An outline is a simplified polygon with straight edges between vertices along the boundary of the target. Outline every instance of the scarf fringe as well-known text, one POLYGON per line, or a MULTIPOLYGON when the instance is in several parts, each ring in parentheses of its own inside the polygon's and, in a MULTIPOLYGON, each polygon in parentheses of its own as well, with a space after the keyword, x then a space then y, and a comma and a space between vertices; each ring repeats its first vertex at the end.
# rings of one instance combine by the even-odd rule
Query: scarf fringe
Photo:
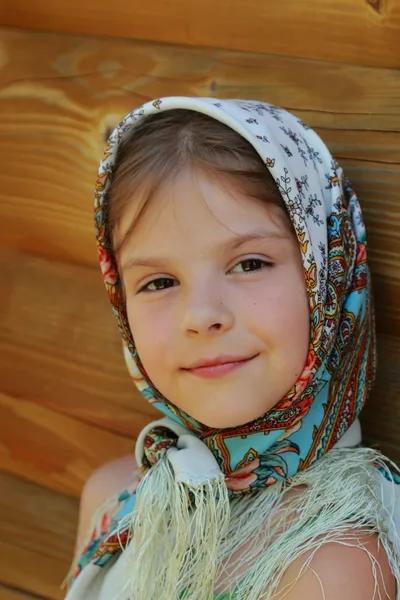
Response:
POLYGON ((318 549, 326 543, 359 546, 369 555, 378 593, 379 567, 376 560, 360 541, 360 532, 376 533, 386 553, 396 581, 400 600, 400 542, 394 526, 394 494, 392 507, 383 505, 380 491, 378 467, 391 479, 390 465, 395 472, 397 467, 376 450, 365 448, 340 448, 332 450, 306 470, 298 472, 292 479, 276 483, 267 489, 236 496, 230 502, 224 481, 191 487, 176 482, 172 468, 166 459, 161 461, 145 475, 137 491, 137 500, 134 512, 119 523, 118 531, 129 528, 133 538, 118 560, 125 560, 124 584, 113 600, 158 600, 162 589, 163 600, 212 600, 215 593, 230 594, 234 600, 272 600, 282 578, 290 564, 306 552, 310 554, 296 579, 287 586, 287 592, 293 588, 306 569, 312 569, 311 562, 318 549))
MULTIPOLYGON (((206 483, 190 486, 176 481, 173 469, 165 455, 146 475, 137 489, 137 501, 133 515, 128 517, 132 541, 126 551, 130 554, 126 573, 127 583, 123 591, 129 593, 129 598, 158 599, 162 590, 163 598, 177 598, 178 591, 190 589, 190 598, 194 600, 212 599, 218 568, 218 556, 221 535, 227 536, 230 519, 230 508, 228 492, 223 477, 206 483)), ((121 530, 126 526, 126 519, 120 522, 121 530)))
MULTIPOLYGON (((376 560, 360 541, 360 532, 376 533, 387 555, 400 594, 400 569, 399 540, 392 537, 389 532, 390 525, 394 526, 394 498, 392 508, 383 505, 380 494, 377 467, 381 467, 390 478, 388 462, 380 453, 370 449, 334 449, 308 469, 297 474, 291 481, 274 485, 266 492, 252 498, 246 497, 232 506, 233 515, 228 539, 221 541, 220 560, 230 560, 230 574, 220 587, 222 591, 231 591, 235 571, 243 570, 243 563, 251 565, 242 578, 236 576, 235 600, 271 600, 276 592, 283 575, 293 561, 306 553, 310 553, 297 578, 287 586, 286 593, 293 588, 306 569, 310 568, 314 556, 320 547, 327 543, 358 546, 368 554, 375 580, 376 594, 378 590, 378 565, 376 560), (250 542, 248 550, 234 561, 233 556, 236 549, 244 544, 250 542), (299 494, 288 497, 289 490, 294 490, 300 486, 305 486, 299 494)), ((393 526, 393 535, 397 535, 393 526)))

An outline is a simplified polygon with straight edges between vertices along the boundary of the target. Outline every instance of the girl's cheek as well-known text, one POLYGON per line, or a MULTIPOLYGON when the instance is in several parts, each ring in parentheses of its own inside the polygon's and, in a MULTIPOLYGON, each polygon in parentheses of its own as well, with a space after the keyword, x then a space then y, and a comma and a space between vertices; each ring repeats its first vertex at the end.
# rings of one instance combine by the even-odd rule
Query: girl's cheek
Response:
POLYGON ((284 337, 296 338, 298 333, 300 337, 306 337, 308 343, 309 319, 308 301, 304 286, 301 280, 293 274, 288 274, 288 276, 275 281, 269 285, 255 289, 242 296, 240 304, 240 312, 247 315, 256 326, 258 330, 263 329, 266 335, 273 337, 280 335, 284 337))
POLYGON ((171 330, 171 320, 164 312, 152 310, 151 305, 130 309, 128 304, 127 308, 128 320, 138 353, 145 367, 147 367, 146 363, 152 363, 160 360, 160 356, 165 358, 165 354, 168 349, 171 350, 171 344, 173 336, 171 330))
POLYGON ((241 312, 247 312, 249 315, 257 318, 262 317, 261 323, 272 320, 278 323, 283 317, 288 316, 296 302, 293 301, 292 290, 288 290, 288 284, 284 281, 279 280, 269 283, 263 283, 258 286, 250 289, 240 297, 240 308, 241 312))

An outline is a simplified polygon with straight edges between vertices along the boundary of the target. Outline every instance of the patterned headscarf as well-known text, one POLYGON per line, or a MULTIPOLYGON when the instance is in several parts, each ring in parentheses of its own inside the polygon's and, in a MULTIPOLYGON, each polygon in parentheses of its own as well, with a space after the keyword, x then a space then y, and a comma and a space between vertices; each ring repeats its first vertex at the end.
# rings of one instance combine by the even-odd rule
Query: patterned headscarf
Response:
MULTIPOLYGON (((238 100, 218 100, 207 98, 168 97, 149 102, 128 114, 111 134, 100 165, 95 198, 95 216, 98 251, 105 283, 124 342, 126 359, 134 382, 145 398, 178 426, 183 426, 207 445, 226 477, 226 483, 231 495, 269 486, 307 468, 337 443, 359 414, 369 393, 375 372, 375 342, 370 275, 367 261, 365 228, 358 199, 349 181, 318 135, 300 119, 283 109, 266 103, 238 100), (105 217, 109 188, 111 184, 118 147, 132 132, 139 121, 148 115, 178 108, 201 112, 231 127, 253 146, 275 181, 285 204, 299 242, 309 303, 311 326, 310 348, 304 371, 290 391, 270 410, 255 420, 242 426, 214 430, 198 422, 175 406, 157 390, 148 377, 136 349, 129 325, 119 277, 110 244, 105 217)), ((145 473, 170 448, 177 444, 177 435, 161 425, 146 431, 141 462, 145 473)))

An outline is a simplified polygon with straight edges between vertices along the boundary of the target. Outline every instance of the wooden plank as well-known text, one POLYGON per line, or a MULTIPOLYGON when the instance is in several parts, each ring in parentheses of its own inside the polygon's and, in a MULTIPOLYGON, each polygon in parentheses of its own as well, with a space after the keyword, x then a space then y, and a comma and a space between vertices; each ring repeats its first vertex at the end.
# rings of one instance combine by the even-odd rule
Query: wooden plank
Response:
POLYGON ((44 598, 36 595, 33 595, 23 592, 20 590, 6 586, 0 584, 0 600, 45 600, 44 598))
POLYGON ((364 443, 376 447, 393 460, 400 466, 400 445, 399 441, 400 421, 400 339, 387 335, 378 337, 378 370, 377 379, 370 399, 362 412, 362 421, 364 437, 364 443))
POLYGON ((366 0, 357 3, 352 0, 286 0, 282 2, 250 0, 244 3, 239 0, 190 0, 155 0, 150 4, 120 0, 110 3, 105 0, 88 0, 84 3, 74 0, 36 0, 34 12, 30 1, 0 0, 1 24, 28 28, 111 36, 180 44, 256 52, 376 66, 399 67, 400 3, 396 0, 389 2, 366 0))
POLYGON ((380 333, 400 337, 400 192, 400 171, 397 165, 388 165, 376 163, 361 164, 353 160, 345 160, 345 172, 352 182, 356 190, 362 206, 367 228, 368 252, 369 263, 371 268, 376 309, 377 328, 380 333))
POLYGON ((96 468, 113 459, 134 452, 134 440, 120 436, 58 413, 29 401, 10 397, 0 393, 0 417, 1 427, 0 454, 2 469, 53 490, 76 497, 80 496, 84 483, 96 468))
POLYGON ((78 515, 78 501, 50 491, 16 477, 2 473, 0 477, 1 492, 0 499, 0 580, 3 584, 47 599, 56 600, 63 598, 65 594, 61 591, 60 586, 68 570, 74 547, 78 515))
POLYGON ((399 188, 400 75, 393 70, 363 68, 295 59, 183 48, 117 40, 94 40, 80 37, 2 30, 4 60, 0 69, 0 158, 2 166, 0 177, 0 205, 1 243, 58 260, 98 267, 93 237, 92 204, 95 174, 106 131, 133 107, 153 97, 171 94, 252 98, 257 97, 285 106, 314 126, 342 162, 357 171, 353 182, 369 195, 365 210, 378 205, 389 226, 400 205, 393 200, 399 188), (344 95, 344 81, 348 92, 344 95))
MULTIPOLYGON (((65 128, 79 118, 77 126, 70 133, 69 142, 87 140, 88 131, 96 125, 97 134, 115 119, 147 100, 166 95, 181 95, 256 98, 278 104, 293 110, 305 111, 302 115, 314 126, 335 129, 400 130, 399 101, 400 75, 395 69, 359 67, 350 64, 326 63, 315 60, 305 60, 292 54, 288 57, 265 54, 254 54, 216 49, 212 50, 126 40, 94 38, 1 28, 2 52, 4 58, 0 65, 1 101, 22 102, 18 133, 22 134, 29 123, 28 103, 22 104, 25 95, 49 117, 57 113, 61 117, 60 132, 69 133, 65 128), (109 111, 108 124, 100 121, 109 111)), ((90 157, 94 144, 86 142, 83 157, 90 157)), ((34 119, 30 126, 40 127, 40 119, 34 119)), ((55 132, 53 124, 48 133, 55 132)))
MULTIPOLYGON (((94 166, 91 179, 86 172, 86 196, 82 192, 84 177, 80 178, 80 167, 71 170, 74 178, 72 184, 76 189, 70 190, 70 183, 60 181, 62 166, 51 172, 39 162, 35 164, 30 161, 39 155, 33 146, 29 153, 18 150, 18 144, 8 144, 8 155, 0 156, 5 172, 0 178, 0 215, 1 245, 43 256, 63 262, 85 265, 98 269, 98 262, 94 241, 94 230, 92 220, 92 191, 87 189, 94 180, 94 166), (33 170, 38 178, 32 187, 33 170)), ((393 165, 346 158, 340 161, 358 193, 369 227, 368 233, 378 272, 389 267, 382 252, 395 252, 398 246, 400 207, 400 174, 398 165, 393 165)), ((350 150, 342 148, 339 152, 344 154, 350 150)), ((391 277, 397 276, 392 268, 391 277)))
POLYGON ((121 339, 99 273, 95 270, 73 265, 63 264, 4 249, 0 254, 0 263, 7 285, 0 297, 0 374, 1 388, 4 394, 46 405, 82 420, 135 438, 143 427, 153 418, 160 415, 140 395, 131 381, 123 359, 121 339))
MULTIPOLYGON (((4 281, 8 282, 8 293, 0 295, 0 307, 2 338, 0 345, 0 378, 4 393, 23 400, 18 401, 5 398, 6 419, 13 433, 8 443, 14 449, 10 469, 27 476, 31 465, 26 456, 18 464, 18 456, 23 454, 23 439, 27 436, 34 457, 40 456, 34 477, 51 486, 63 485, 77 491, 88 471, 95 463, 112 458, 110 447, 115 446, 116 456, 130 450, 123 441, 119 442, 114 436, 105 449, 100 448, 106 438, 82 428, 72 420, 60 419, 58 425, 55 417, 34 407, 31 403, 48 406, 83 421, 136 437, 143 426, 158 415, 136 391, 128 376, 121 356, 119 335, 96 271, 73 265, 63 265, 40 258, 8 251, 0 256, 0 267, 4 281), (49 474, 44 472, 49 462, 40 463, 53 446, 59 458, 49 474), (66 467, 62 460, 71 454, 72 467, 66 467), (52 431, 57 431, 57 440, 53 438, 52 431), (15 437, 19 428, 21 437, 15 437)), ((400 424, 399 404, 400 350, 399 337, 391 339, 399 322, 399 310, 394 298, 387 300, 387 279, 377 282, 376 293, 380 328, 383 330, 378 339, 381 357, 377 391, 371 402, 382 417, 381 422, 375 427, 373 418, 368 421, 368 427, 375 438, 385 440, 391 425, 398 428, 400 424), (383 309, 392 311, 389 318, 383 309)), ((389 444, 396 445, 396 430, 387 439, 389 444)))

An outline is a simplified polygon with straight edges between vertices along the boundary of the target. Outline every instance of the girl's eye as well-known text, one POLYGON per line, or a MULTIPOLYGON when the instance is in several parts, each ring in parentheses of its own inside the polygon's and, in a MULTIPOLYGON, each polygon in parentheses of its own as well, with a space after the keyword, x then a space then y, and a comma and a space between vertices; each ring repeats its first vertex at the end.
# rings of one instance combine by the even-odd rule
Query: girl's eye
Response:
POLYGON ((174 279, 163 277, 161 278, 157 278, 143 286, 138 292, 149 292, 162 291, 173 286, 178 283, 174 279))
MULTIPOLYGON (((232 273, 239 273, 241 272, 250 273, 261 270, 265 268, 272 267, 273 263, 257 258, 248 258, 237 263, 231 270, 232 273)), ((153 280, 143 286, 138 293, 143 292, 152 292, 163 291, 179 284, 177 280, 167 277, 161 277, 153 280)))
POLYGON ((261 259, 255 258, 251 258, 243 260, 236 264, 232 270, 232 272, 248 272, 246 273, 257 271, 262 269, 266 267, 273 267, 272 263, 266 261, 261 259))

